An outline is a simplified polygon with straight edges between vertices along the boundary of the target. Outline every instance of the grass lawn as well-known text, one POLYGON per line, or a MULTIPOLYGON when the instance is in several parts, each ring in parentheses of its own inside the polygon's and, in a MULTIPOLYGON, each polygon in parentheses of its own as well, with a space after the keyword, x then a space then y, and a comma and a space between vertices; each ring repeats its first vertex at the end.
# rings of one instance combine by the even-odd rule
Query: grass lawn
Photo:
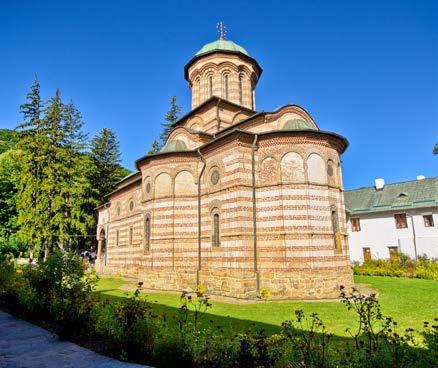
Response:
MULTIPOLYGON (((259 327, 263 327, 268 333, 276 332, 283 321, 293 318, 295 310, 302 309, 307 313, 317 312, 331 332, 338 336, 349 336, 344 329, 355 326, 353 314, 349 312, 343 304, 338 302, 275 301, 232 304, 234 303, 212 300, 213 306, 203 318, 203 323, 207 323, 211 320, 233 333, 252 327, 254 323, 259 327)), ((358 284, 365 284, 378 292, 384 314, 391 316, 398 322, 401 331, 408 327, 416 329, 422 329, 423 321, 427 320, 431 321, 438 316, 438 281, 427 280, 365 276, 356 276, 354 281, 358 284)), ((98 291, 102 294, 112 298, 125 297, 133 294, 126 291, 131 287, 135 290, 135 283, 123 280, 119 278, 101 278, 98 285, 98 291)), ((174 314, 180 306, 179 293, 150 292, 147 296, 155 311, 174 314)))

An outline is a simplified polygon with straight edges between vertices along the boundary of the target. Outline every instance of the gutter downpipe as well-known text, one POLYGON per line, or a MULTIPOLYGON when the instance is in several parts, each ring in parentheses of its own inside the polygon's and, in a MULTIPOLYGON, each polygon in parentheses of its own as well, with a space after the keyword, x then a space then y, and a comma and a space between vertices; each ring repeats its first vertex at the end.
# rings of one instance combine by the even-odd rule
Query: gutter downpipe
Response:
POLYGON ((253 207, 253 247, 254 267, 254 271, 256 278, 256 297, 260 297, 260 275, 258 270, 257 255, 257 230, 256 207, 256 186, 255 163, 255 151, 258 150, 258 134, 255 134, 254 139, 252 145, 252 197, 253 207))
POLYGON ((418 258, 417 252, 416 235, 415 227, 414 223, 414 219, 413 215, 410 215, 411 219, 412 229, 413 237, 413 241, 415 256, 416 261, 418 258))
POLYGON ((198 176, 198 263, 196 275, 196 280, 197 286, 199 283, 199 275, 201 268, 201 179, 203 174, 206 167, 206 161, 199 149, 198 147, 197 152, 203 164, 202 168, 198 176))

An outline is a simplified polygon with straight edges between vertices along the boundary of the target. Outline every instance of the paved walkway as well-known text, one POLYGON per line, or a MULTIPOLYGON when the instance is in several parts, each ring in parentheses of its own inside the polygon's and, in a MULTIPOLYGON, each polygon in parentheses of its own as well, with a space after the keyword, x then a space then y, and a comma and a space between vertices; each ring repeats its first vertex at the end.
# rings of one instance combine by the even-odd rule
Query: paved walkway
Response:
POLYGON ((74 368, 91 367, 114 368, 137 368, 146 366, 121 362, 111 358, 103 356, 77 345, 71 342, 61 341, 53 334, 39 327, 27 322, 14 317, 7 313, 0 311, 0 368, 30 367, 35 368, 41 368, 45 367, 52 368, 70 367, 74 368))

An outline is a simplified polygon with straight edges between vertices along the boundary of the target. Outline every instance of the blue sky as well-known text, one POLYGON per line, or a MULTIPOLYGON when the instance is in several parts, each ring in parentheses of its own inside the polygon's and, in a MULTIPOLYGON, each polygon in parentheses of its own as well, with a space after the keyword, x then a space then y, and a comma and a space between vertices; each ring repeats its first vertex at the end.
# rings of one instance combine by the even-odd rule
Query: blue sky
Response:
POLYGON ((383 177, 388 182, 416 179, 416 175, 437 176, 438 157, 431 154, 434 143, 438 142, 438 1, 405 1, 173 1, 23 1, 1 0, 0 8, 0 127, 13 128, 21 120, 18 110, 37 72, 44 97, 49 98, 59 87, 65 100, 73 99, 84 116, 86 131, 92 135, 105 126, 116 132, 120 141, 123 164, 132 170, 134 160, 143 155, 160 132, 160 126, 172 95, 176 95, 184 114, 190 110, 190 93, 183 75, 183 67, 203 44, 217 39, 215 24, 222 19, 229 30, 228 38, 245 47, 264 69, 256 93, 258 110, 269 111, 288 103, 296 103, 309 111, 321 129, 340 133, 348 138, 350 146, 343 157, 344 186, 348 189, 373 184, 374 178, 383 177))

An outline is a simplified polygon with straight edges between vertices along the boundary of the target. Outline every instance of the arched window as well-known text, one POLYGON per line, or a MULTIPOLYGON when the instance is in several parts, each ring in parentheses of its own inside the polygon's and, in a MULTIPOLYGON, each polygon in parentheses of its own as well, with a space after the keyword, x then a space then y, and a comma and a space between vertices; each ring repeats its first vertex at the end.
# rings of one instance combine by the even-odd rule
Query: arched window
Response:
POLYGON ((228 75, 226 75, 228 74, 224 75, 224 99, 228 100, 228 75))
POLYGON ((212 76, 209 76, 208 79, 208 96, 209 98, 212 97, 213 93, 213 80, 212 76))
POLYGON ((239 102, 241 106, 243 103, 243 77, 240 73, 239 78, 239 102))
POLYGON ((214 213, 213 216, 213 228, 212 241, 212 245, 215 247, 219 247, 220 245, 220 217, 218 213, 214 213))
POLYGON ((148 215, 145 219, 144 228, 144 232, 145 240, 144 247, 147 252, 150 248, 151 229, 150 217, 148 215))

